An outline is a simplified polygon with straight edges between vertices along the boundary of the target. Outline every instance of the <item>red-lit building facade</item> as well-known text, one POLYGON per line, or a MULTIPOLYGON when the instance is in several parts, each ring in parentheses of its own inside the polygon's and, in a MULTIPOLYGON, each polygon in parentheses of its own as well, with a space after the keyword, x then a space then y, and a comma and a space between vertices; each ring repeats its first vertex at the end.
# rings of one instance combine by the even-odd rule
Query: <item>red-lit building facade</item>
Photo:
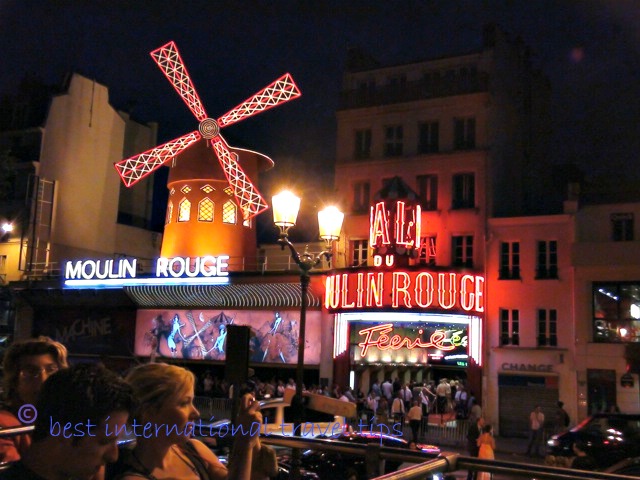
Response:
MULTIPOLYGON (((491 25, 484 30, 482 47, 474 53, 402 65, 381 66, 361 52, 352 52, 344 79, 338 122, 335 186, 347 215, 335 257, 336 270, 326 278, 325 305, 334 315, 334 375, 339 384, 348 380, 366 390, 373 380, 396 376, 402 381, 462 378, 481 400, 486 416, 504 436, 526 434, 528 414, 538 402, 551 419, 558 400, 562 400, 574 421, 615 404, 624 411, 640 411, 637 375, 627 371, 637 337, 637 289, 640 267, 633 221, 636 203, 591 207, 588 197, 575 195, 561 207, 544 178, 546 156, 548 83, 531 65, 527 47, 491 25), (405 200, 402 194, 389 195, 390 185, 399 180, 418 197, 420 228, 415 255, 378 255, 380 234, 376 214, 381 199, 405 200), (453 336, 464 339, 467 348, 448 355, 439 339, 454 345, 453 336), (606 300, 608 314, 597 307, 606 300)), ((391 242, 402 233, 389 221, 391 242)))
POLYGON ((362 309, 336 307, 336 328, 343 329, 348 322, 350 348, 344 352, 336 339, 336 376, 355 370, 366 388, 372 378, 395 377, 407 380, 465 379, 478 398, 483 397, 487 382, 483 344, 488 332, 486 281, 488 218, 523 214, 534 204, 538 169, 544 161, 544 114, 548 90, 544 78, 530 66, 528 47, 510 39, 495 26, 485 28, 482 48, 468 54, 388 67, 379 65, 362 52, 351 51, 337 115, 338 124, 335 186, 347 214, 335 265, 347 272, 359 271, 366 278, 381 269, 391 278, 391 289, 406 281, 410 285, 401 294, 388 289, 383 303, 362 309), (418 197, 421 227, 416 252, 401 266, 374 265, 370 209, 393 177, 399 177, 418 197), (448 355, 427 349, 426 363, 416 349, 395 358, 387 353, 378 355, 370 348, 368 358, 358 358, 359 321, 368 326, 391 323, 406 329, 415 316, 417 322, 429 322, 448 335, 460 336, 473 354, 463 358, 459 353, 448 355), (433 287, 434 297, 456 293, 442 302, 427 302, 420 293, 433 287), (356 319, 352 310, 365 311, 371 320, 356 319))

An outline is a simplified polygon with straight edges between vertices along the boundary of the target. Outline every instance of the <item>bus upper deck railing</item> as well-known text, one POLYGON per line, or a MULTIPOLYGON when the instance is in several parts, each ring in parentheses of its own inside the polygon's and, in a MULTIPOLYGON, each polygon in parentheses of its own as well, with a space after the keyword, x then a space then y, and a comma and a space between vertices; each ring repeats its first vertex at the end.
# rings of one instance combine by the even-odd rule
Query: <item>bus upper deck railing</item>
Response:
MULTIPOLYGON (((327 439, 315 439, 287 436, 269 435, 261 436, 261 442, 281 447, 335 451, 350 455, 361 455, 365 457, 368 471, 367 477, 376 480, 400 480, 423 479, 427 473, 450 473, 461 470, 484 471, 495 474, 511 475, 519 478, 567 480, 632 480, 636 477, 599 472, 574 470, 570 469, 496 460, 488 460, 463 456, 457 453, 443 452, 438 455, 417 451, 411 451, 398 448, 381 446, 377 443, 361 444, 354 444, 327 439), (380 475, 380 465, 383 460, 391 460, 415 464, 391 473, 380 475)), ((0 439, 33 432, 33 426, 23 426, 0 429, 0 439)), ((0 471, 6 469, 10 464, 0 464, 0 471)))

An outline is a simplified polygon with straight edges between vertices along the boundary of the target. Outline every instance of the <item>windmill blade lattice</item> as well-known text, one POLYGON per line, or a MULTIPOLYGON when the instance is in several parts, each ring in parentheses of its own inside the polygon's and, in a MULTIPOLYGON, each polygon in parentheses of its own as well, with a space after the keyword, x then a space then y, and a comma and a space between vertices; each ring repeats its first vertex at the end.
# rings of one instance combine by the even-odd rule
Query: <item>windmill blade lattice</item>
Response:
POLYGON ((202 138, 209 140, 241 209, 245 221, 268 208, 267 203, 238 163, 236 154, 230 152, 228 146, 220 134, 220 128, 236 123, 251 116, 296 98, 302 95, 289 73, 285 74, 216 120, 208 117, 182 59, 174 42, 170 42, 150 53, 152 57, 199 122, 198 130, 143 153, 116 163, 116 168, 126 186, 130 186, 154 171, 194 142, 202 138))
POLYGON ((115 166, 125 186, 129 187, 134 184, 142 178, 151 173, 186 148, 201 138, 200 134, 197 130, 188 134, 156 147, 137 155, 116 163, 115 166))
POLYGON ((203 121, 207 116, 200 99, 191 81, 190 77, 174 42, 170 42, 165 45, 151 52, 151 55, 170 82, 195 116, 199 121, 203 121))

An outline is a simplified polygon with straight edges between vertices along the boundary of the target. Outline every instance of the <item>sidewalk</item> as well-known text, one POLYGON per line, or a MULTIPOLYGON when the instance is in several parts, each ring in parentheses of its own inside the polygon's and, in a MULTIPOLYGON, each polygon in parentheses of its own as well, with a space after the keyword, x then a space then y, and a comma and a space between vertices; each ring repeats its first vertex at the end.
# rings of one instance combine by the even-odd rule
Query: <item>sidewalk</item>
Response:
MULTIPOLYGON (((544 456, 540 457, 532 457, 525 454, 528 444, 528 439, 524 438, 496 437, 496 447, 495 456, 497 460, 527 464, 544 465, 544 456)), ((453 452, 458 453, 463 456, 469 456, 466 447, 452 446, 440 446, 442 452, 453 452)))

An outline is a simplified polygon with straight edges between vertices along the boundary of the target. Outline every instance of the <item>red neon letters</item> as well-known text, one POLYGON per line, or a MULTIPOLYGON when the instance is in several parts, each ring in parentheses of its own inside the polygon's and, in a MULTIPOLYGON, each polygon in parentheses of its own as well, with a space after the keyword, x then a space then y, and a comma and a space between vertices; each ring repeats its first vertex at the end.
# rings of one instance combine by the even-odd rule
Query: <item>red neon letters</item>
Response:
POLYGON ((395 205, 395 210, 388 211, 385 202, 379 202, 371 207, 370 220, 370 244, 372 248, 388 247, 392 244, 405 249, 412 248, 419 248, 421 227, 421 210, 419 205, 413 206, 408 206, 404 201, 397 201, 395 205), (393 229, 393 238, 390 233, 390 228, 393 229), (393 223, 396 225, 389 225, 393 223))
POLYGON ((461 310, 468 312, 484 313, 484 276, 451 272, 447 273, 422 271, 411 272, 403 271, 377 271, 369 272, 341 273, 327 276, 325 290, 325 307, 333 312, 366 308, 376 308, 387 307, 408 309, 461 310))
MULTIPOLYGON (((440 330, 435 331, 431 336, 429 342, 425 343, 419 338, 412 340, 407 337, 402 337, 398 334, 390 336, 387 334, 393 331, 393 324, 387 323, 360 330, 357 334, 365 336, 365 340, 357 345, 361 348, 360 357, 364 359, 370 347, 375 347, 382 351, 389 350, 398 350, 402 348, 414 349, 415 348, 435 348, 440 350, 449 351, 456 348, 452 343, 445 344, 446 336, 445 332, 440 330), (373 336, 377 333, 377 337, 373 336)), ((418 333, 423 334, 422 329, 418 333)))

